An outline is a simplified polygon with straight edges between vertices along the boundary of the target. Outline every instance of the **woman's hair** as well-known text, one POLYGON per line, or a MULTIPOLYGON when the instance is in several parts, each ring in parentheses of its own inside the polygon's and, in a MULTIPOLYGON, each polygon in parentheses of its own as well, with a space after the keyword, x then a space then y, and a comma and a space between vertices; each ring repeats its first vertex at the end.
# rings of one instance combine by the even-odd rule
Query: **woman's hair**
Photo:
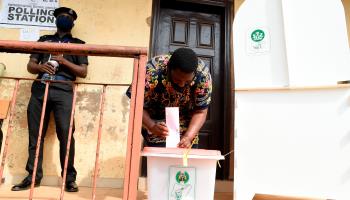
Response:
POLYGON ((191 73, 196 71, 198 64, 198 58, 196 54, 192 49, 188 48, 177 48, 173 53, 169 61, 167 66, 168 66, 169 71, 176 69, 178 69, 183 72, 187 73, 191 73))

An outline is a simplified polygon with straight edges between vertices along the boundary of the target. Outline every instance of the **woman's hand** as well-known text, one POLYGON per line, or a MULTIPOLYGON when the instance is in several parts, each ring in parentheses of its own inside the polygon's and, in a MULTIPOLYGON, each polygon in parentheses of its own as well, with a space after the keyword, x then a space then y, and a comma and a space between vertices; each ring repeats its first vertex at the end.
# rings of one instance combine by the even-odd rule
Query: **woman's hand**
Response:
POLYGON ((61 65, 66 65, 66 64, 68 61, 64 58, 62 54, 60 55, 52 55, 51 60, 55 60, 56 61, 61 65))
POLYGON ((151 131, 151 135, 155 135, 160 137, 162 138, 166 138, 164 137, 168 136, 168 129, 165 123, 163 122, 156 122, 149 130, 150 133, 151 131))
POLYGON ((41 72, 45 73, 45 72, 49 74, 55 74, 55 70, 53 66, 46 62, 47 63, 42 64, 38 64, 37 67, 37 69, 41 72))
POLYGON ((189 148, 191 147, 193 138, 192 138, 188 136, 183 136, 180 141, 178 145, 179 148, 189 148))

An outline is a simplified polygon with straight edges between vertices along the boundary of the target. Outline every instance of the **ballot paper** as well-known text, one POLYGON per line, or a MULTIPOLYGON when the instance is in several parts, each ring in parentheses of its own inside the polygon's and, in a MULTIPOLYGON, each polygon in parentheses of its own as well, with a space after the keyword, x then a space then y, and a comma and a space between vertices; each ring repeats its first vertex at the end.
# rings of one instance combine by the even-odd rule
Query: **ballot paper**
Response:
POLYGON ((176 147, 180 141, 179 114, 179 108, 177 107, 166 107, 166 123, 168 130, 168 135, 166 139, 166 146, 167 148, 176 147))

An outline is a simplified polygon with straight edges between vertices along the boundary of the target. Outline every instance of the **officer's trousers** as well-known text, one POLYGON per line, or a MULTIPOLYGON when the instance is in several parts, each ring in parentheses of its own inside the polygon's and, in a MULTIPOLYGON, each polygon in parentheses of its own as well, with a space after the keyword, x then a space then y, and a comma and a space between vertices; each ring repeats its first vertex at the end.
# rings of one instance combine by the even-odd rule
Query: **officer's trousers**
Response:
MULTIPOLYGON (((60 145, 60 154, 61 176, 63 176, 64 163, 65 159, 69 130, 71 112, 72 108, 73 92, 50 86, 48 94, 46 110, 42 133, 41 143, 36 175, 36 182, 40 182, 43 176, 43 170, 42 165, 43 155, 44 141, 49 121, 51 111, 53 111, 55 121, 57 138, 58 138, 60 145)), ((39 132, 40 120, 41 115, 45 88, 43 83, 40 87, 32 86, 32 94, 28 105, 27 116, 29 133, 28 160, 26 166, 28 173, 27 179, 31 181, 33 172, 37 140, 39 132)), ((75 141, 72 135, 67 170, 67 175, 66 182, 75 181, 77 173, 74 167, 75 141)), ((53 148, 51 145, 44 148, 53 148)), ((74 123, 73 125, 73 134, 74 132, 74 123)))

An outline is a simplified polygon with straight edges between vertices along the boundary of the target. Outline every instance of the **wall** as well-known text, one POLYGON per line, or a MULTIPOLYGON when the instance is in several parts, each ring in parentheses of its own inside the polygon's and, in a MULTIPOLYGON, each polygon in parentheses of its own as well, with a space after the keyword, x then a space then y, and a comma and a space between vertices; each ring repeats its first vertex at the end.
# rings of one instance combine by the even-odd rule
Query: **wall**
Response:
MULTIPOLYGON (((240 89, 238 85, 240 79, 249 78, 236 71, 239 67, 246 69, 253 65, 237 62, 247 54, 245 41, 248 36, 241 34, 236 34, 240 28, 246 34, 247 27, 256 25, 248 22, 255 22, 260 29, 265 21, 274 22, 269 8, 277 5, 268 0, 261 6, 264 0, 249 0, 237 14, 235 19, 236 25, 234 35, 236 86, 235 136, 235 195, 237 200, 252 199, 255 193, 335 199, 349 199, 348 187, 349 179, 349 164, 346 156, 349 152, 349 133, 346 121, 348 113, 348 106, 347 102, 349 93, 348 87, 336 86, 334 81, 332 87, 322 87, 320 83, 316 88, 302 87, 314 82, 314 78, 327 70, 329 77, 338 70, 338 66, 350 66, 336 61, 348 61, 349 56, 347 34, 341 2, 332 0, 317 1, 317 7, 313 1, 283 0, 283 26, 285 33, 286 43, 288 72, 295 81, 289 85, 300 84, 300 90, 280 84, 274 89, 240 89), (316 44, 313 40, 319 36, 307 35, 314 32, 319 33, 323 36, 316 44), (328 61, 306 66, 302 65, 312 60, 319 61, 328 61), (239 41, 244 41, 242 46, 237 45, 239 41), (335 58, 333 62, 329 62, 328 58, 335 58), (303 58, 297 54, 308 55, 303 58), (294 38, 303 36, 299 41, 294 38), (305 52, 306 49, 314 51, 305 52), (312 9, 313 15, 309 16, 312 9), (290 73, 294 69, 294 74, 290 73)), ((246 58, 250 61, 254 60, 258 69, 249 71, 252 75, 257 74, 262 77, 262 72, 255 73, 265 66, 259 59, 267 54, 256 55, 246 58)), ((270 33, 275 37, 275 41, 271 40, 271 52, 274 44, 285 41, 277 38, 271 23, 267 23, 270 33)), ((258 87, 262 85, 259 79, 247 81, 253 83, 258 87)), ((271 60, 280 59, 275 55, 271 55, 271 60)), ((264 72, 271 73, 268 68, 264 72)), ((280 64, 279 68, 285 67, 280 64)))
POLYGON ((236 91, 237 106, 236 113, 236 122, 237 136, 235 142, 235 157, 237 161, 235 167, 235 182, 236 200, 244 200, 251 199, 256 194, 266 194, 288 196, 298 199, 339 199, 343 200, 350 199, 349 189, 350 185, 350 163, 348 157, 350 150, 350 134, 348 121, 350 113, 349 101, 350 95, 349 86, 341 86, 337 87, 322 87, 303 89, 290 88, 283 90, 262 90, 236 91))
MULTIPOLYGON (((350 39, 350 1, 350 0, 342 0, 344 7, 346 15, 346 19, 347 23, 348 35, 350 39)), ((349 41, 349 47, 350 45, 350 40, 349 41)))
POLYGON ((244 1, 245 0, 234 0, 234 7, 235 13, 236 13, 241 5, 244 1))
MULTIPOLYGON (((102 2, 98 0, 77 0, 73 1, 65 0, 60 0, 60 5, 73 8, 77 11, 78 17, 73 31, 73 35, 82 39, 91 44, 99 44, 148 47, 150 30, 151 0, 106 0, 102 2)), ((126 87, 114 87, 107 87, 107 92, 100 155, 99 186, 105 185, 118 187, 122 186, 122 179, 124 175, 124 162, 128 123, 129 105, 128 98, 124 95, 126 87)), ((78 90, 77 104, 75 117, 76 133, 75 131, 76 148, 75 166, 78 172, 78 185, 90 185, 94 167, 99 115, 98 116, 99 97, 101 90, 101 86, 93 86, 79 85, 78 90)), ((16 183, 26 175, 25 166, 28 154, 27 153, 27 123, 26 110, 30 95, 31 81, 21 81, 16 106, 13 133, 10 140, 10 144, 5 171, 6 184, 16 183)), ((131 83, 132 67, 133 59, 128 59, 101 57, 89 57, 88 77, 78 81, 105 83, 131 83)), ((58 144, 53 120, 51 120, 44 145, 44 177, 42 184, 56 184, 59 180, 60 172, 58 144)), ((28 55, 22 54, 12 54, 0 53, 0 61, 7 66, 4 76, 25 77, 36 77, 26 71, 26 66, 28 55)), ((14 85, 14 81, 0 80, 0 99, 7 99, 11 98, 14 85)), ((1 40, 19 40, 19 29, 0 28, 1 40)), ((2 127, 6 134, 8 124, 7 119, 2 127)), ((43 30, 40 34, 52 33, 43 30)))
MULTIPOLYGON (((348 37, 350 38, 350 0, 342 0, 342 4, 343 3, 346 15, 347 24, 348 32, 348 37)), ((234 0, 234 6, 235 14, 239 8, 244 1, 245 0, 234 0)), ((350 40, 349 41, 349 47, 350 45, 350 40)))

